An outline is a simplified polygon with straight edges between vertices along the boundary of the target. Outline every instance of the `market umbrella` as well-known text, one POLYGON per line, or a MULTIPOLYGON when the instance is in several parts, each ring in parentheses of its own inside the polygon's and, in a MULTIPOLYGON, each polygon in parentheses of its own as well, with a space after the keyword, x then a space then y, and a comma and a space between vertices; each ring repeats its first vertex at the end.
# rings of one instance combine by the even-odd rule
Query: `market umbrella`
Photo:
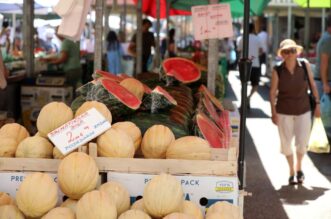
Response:
POLYGON ((330 8, 331 6, 331 0, 294 0, 294 2, 298 4, 298 5, 302 7, 317 8, 330 8))
MULTIPOLYGON (((147 15, 151 16, 155 18, 157 17, 156 13, 157 9, 157 1, 155 0, 143 0, 142 3, 142 12, 147 15)), ((172 8, 170 8, 169 11, 169 15, 191 15, 190 7, 188 10, 184 10, 172 8)), ((160 0, 160 18, 166 18, 167 14, 167 0, 160 0)), ((137 4, 139 0, 134 0, 135 4, 137 4)))

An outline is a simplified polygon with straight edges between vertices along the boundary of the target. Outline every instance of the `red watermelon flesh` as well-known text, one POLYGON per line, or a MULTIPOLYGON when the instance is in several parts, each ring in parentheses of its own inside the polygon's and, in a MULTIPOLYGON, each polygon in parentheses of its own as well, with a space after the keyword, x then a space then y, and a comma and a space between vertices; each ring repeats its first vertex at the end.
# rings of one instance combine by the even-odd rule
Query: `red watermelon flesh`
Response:
POLYGON ((222 125, 220 121, 219 116, 216 111, 216 110, 213 105, 211 101, 210 102, 209 98, 205 97, 202 100, 204 105, 208 112, 211 117, 220 129, 222 130, 222 125))
POLYGON ((214 105, 221 111, 225 110, 224 109, 220 101, 210 92, 206 86, 202 85, 201 85, 199 89, 199 91, 203 93, 205 97, 206 95, 207 97, 205 98, 209 98, 214 105))
POLYGON ((116 82, 120 82, 124 79, 122 78, 117 76, 112 73, 100 70, 96 70, 95 73, 96 78, 98 78, 102 77, 107 78, 116 82))
POLYGON ((177 101, 166 91, 161 87, 160 86, 156 86, 152 92, 159 93, 166 97, 173 105, 177 105, 177 101))
POLYGON ((122 103, 128 107, 132 109, 138 109, 141 103, 141 101, 133 94, 125 88, 117 83, 111 80, 112 79, 103 78, 101 81, 102 84, 105 89, 115 97, 122 103))
POLYGON ((200 79, 201 73, 199 69, 195 64, 195 63, 191 61, 184 58, 169 58, 162 62, 162 64, 164 69, 167 75, 170 76, 174 77, 179 81, 183 83, 189 83, 194 82, 200 79))
POLYGON ((227 110, 225 110, 221 112, 220 117, 220 121, 223 125, 224 129, 223 128, 224 132, 227 146, 228 145, 230 145, 230 143, 232 136, 232 131, 230 119, 230 112, 227 110))
POLYGON ((226 148, 227 146, 224 138, 224 134, 221 131, 215 124, 215 123, 208 118, 204 113, 200 112, 199 112, 196 117, 197 122, 199 129, 203 136, 209 143, 212 147, 217 148, 226 148))

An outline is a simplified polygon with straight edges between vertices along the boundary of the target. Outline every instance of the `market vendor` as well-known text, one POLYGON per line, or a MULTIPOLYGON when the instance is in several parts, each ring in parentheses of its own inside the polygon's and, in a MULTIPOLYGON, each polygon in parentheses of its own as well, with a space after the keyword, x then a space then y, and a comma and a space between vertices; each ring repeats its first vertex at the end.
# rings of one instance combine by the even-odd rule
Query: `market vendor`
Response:
POLYGON ((8 71, 5 65, 4 64, 2 56, 2 54, 0 51, 0 88, 1 90, 5 89, 7 85, 7 82, 6 78, 8 77, 8 71))
POLYGON ((55 64, 57 65, 62 64, 62 67, 65 74, 66 83, 71 86, 75 89, 82 84, 82 71, 80 61, 80 44, 78 40, 78 42, 74 42, 70 40, 65 38, 58 34, 55 35, 61 40, 61 48, 59 56, 56 57, 44 58, 40 60, 45 61, 51 64, 55 64))

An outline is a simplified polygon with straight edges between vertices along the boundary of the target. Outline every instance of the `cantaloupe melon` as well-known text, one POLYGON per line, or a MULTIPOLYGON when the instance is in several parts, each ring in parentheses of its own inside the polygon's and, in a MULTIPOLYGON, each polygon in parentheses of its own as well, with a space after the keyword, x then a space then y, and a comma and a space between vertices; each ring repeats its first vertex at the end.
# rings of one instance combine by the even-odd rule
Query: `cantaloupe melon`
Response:
POLYGON ((117 217, 116 207, 114 203, 110 200, 109 196, 103 192, 98 191, 94 190, 85 194, 84 195, 78 202, 76 208, 76 215, 77 219, 116 219, 117 217))
POLYGON ((74 219, 76 218, 74 213, 70 208, 64 207, 58 207, 51 210, 45 215, 40 219, 74 219))
POLYGON ((184 196, 182 188, 180 183, 174 176, 167 174, 161 174, 152 178, 147 184, 144 189, 143 196, 144 206, 147 211, 147 213, 153 217, 159 218, 175 212, 179 212, 182 206, 184 200, 183 196, 184 196))
POLYGON ((38 173, 28 174, 20 185, 16 194, 16 200, 18 208, 28 217, 40 217, 46 213, 51 209, 55 207, 58 199, 58 187, 53 178, 51 178, 48 174, 37 172, 38 173))
POLYGON ((118 122, 112 125, 112 128, 119 129, 125 132, 133 139, 135 150, 137 150, 140 146, 142 138, 141 130, 132 122, 128 121, 123 121, 125 122, 118 122))
POLYGON ((169 159, 179 159, 198 160, 211 160, 211 149, 208 142, 205 140, 199 137, 195 136, 186 136, 175 140, 168 148, 166 154, 166 158, 169 159))
POLYGON ((132 138, 122 130, 118 129, 111 128, 97 138, 97 146, 98 156, 108 157, 127 158, 133 158, 135 151, 135 150, 132 138))
POLYGON ((45 138, 37 136, 34 136, 26 138, 18 145, 15 156, 17 157, 24 158, 52 158, 53 150, 53 145, 45 138))
POLYGON ((76 117, 91 109, 91 108, 95 108, 98 111, 107 119, 110 124, 112 123, 112 115, 110 111, 105 104, 97 101, 87 101, 81 105, 77 110, 75 114, 75 118, 76 117))
POLYGON ((4 192, 0 192, 0 206, 5 205, 15 205, 15 202, 13 198, 8 195, 8 194, 4 192))
POLYGON ((129 210, 121 214, 118 218, 119 219, 151 219, 151 217, 149 215, 142 211, 138 210, 129 210))
POLYGON ((152 127, 148 128, 143 137, 141 145, 142 152, 145 158, 165 158, 166 156, 166 152, 170 144, 174 142, 175 141, 175 137, 172 131, 167 126, 161 125, 153 125, 152 127))
POLYGON ((204 218, 201 210, 198 205, 191 201, 185 200, 183 203, 181 210, 181 214, 182 213, 192 216, 195 219, 202 219, 204 218))
POLYGON ((72 199, 78 199, 82 197, 85 193, 91 191, 96 188, 97 183, 99 176, 99 171, 95 161, 93 158, 86 154, 81 152, 73 152, 63 159, 60 164, 58 170, 58 183, 62 192, 72 199))
POLYGON ((70 107, 68 107, 65 103, 61 102, 51 102, 43 107, 40 112, 37 119, 37 127, 38 131, 41 136, 46 137, 48 133, 58 128, 69 121, 73 119, 73 113, 70 107))
POLYGON ((130 207, 130 197, 129 193, 125 187, 119 183, 117 182, 111 181, 103 184, 99 187, 99 191, 106 193, 109 197, 113 203, 115 203, 118 215, 122 214, 123 212, 128 210, 130 207))
POLYGON ((25 219, 24 215, 23 215, 17 207, 13 205, 3 205, 1 206, 0 207, 0 218, 3 219, 25 219))
POLYGON ((18 143, 14 138, 6 137, 0 137, 0 157, 13 157, 15 156, 16 148, 17 150, 18 143))
POLYGON ((15 139, 17 142, 18 143, 19 143, 24 139, 30 136, 29 133, 25 127, 17 123, 8 123, 10 124, 6 124, 0 128, 0 137, 7 137, 15 139))

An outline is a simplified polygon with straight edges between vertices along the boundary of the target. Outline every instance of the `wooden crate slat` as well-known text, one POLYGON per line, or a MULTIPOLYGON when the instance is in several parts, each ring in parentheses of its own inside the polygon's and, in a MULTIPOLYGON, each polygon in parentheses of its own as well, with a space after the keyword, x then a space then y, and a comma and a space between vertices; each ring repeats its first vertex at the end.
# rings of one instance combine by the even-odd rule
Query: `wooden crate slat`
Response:
MULTIPOLYGON (((166 159, 163 160, 159 159, 143 159, 121 158, 113 158, 99 157, 95 158, 100 172, 105 172, 109 171, 133 173, 142 173, 157 174, 163 172, 174 174, 210 175, 221 176, 234 176, 237 172, 237 161, 201 161, 166 159)), ((30 171, 53 172, 57 172, 58 166, 61 160, 51 159, 18 158, 0 158, 0 171, 30 171)))
POLYGON ((173 174, 180 174, 203 175, 228 176, 232 176, 237 174, 237 161, 194 161, 190 160, 160 159, 141 159, 119 158, 110 158, 100 157, 96 159, 100 171, 112 171, 119 172, 136 173, 157 174, 163 172, 173 174))
POLYGON ((23 171, 21 172, 30 171, 53 172, 57 172, 58 166, 60 162, 60 160, 54 159, 50 159, 30 158, 0 158, 0 171, 23 171))

